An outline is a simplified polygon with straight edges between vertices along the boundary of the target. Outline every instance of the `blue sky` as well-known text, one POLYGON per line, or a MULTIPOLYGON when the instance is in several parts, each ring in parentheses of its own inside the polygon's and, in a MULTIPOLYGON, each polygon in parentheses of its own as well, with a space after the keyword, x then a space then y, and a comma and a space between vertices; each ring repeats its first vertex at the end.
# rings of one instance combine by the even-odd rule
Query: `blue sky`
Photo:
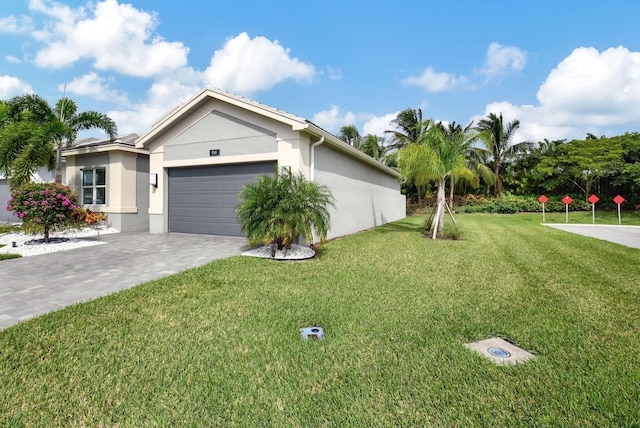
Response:
POLYGON ((53 103, 63 96, 64 86, 81 110, 99 110, 115 119, 121 133, 144 134, 155 120, 208 85, 239 94, 308 119, 336 134, 342 125, 355 124, 362 134, 382 135, 398 112, 406 108, 422 108, 424 118, 467 124, 493 112, 522 122, 514 141, 583 138, 588 133, 611 136, 640 131, 640 39, 636 25, 640 16, 640 2, 627 0, 506 2, 497 0, 436 2, 432 1, 256 1, 234 2, 131 0, 55 1, 43 0, 1 0, 0 5, 0 100, 33 91, 53 103))

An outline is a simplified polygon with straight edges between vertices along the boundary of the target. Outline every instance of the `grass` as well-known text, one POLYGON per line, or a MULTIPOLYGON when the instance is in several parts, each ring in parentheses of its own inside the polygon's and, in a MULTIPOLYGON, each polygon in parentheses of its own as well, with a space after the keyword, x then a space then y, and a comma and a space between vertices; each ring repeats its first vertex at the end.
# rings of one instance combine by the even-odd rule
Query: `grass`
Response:
POLYGON ((640 286, 640 251, 540 226, 540 214, 458 216, 465 240, 432 241, 419 236, 424 217, 416 217, 330 242, 319 250, 319 258, 303 263, 282 263, 243 257, 226 259, 0 330, 0 426, 9 426, 443 426, 637 426, 640 422, 640 286), (535 360, 516 366, 499 366, 465 349, 462 344, 499 335, 538 355, 535 360), (321 342, 301 341, 298 327, 322 325, 328 338, 321 342))
MULTIPOLYGON (((21 227, 10 224, 0 224, 0 235, 2 234, 15 232, 20 230, 20 228, 21 227)), ((18 258, 22 256, 19 254, 0 254, 0 261, 9 259, 18 258)), ((0 244, 0 248, 4 247, 6 245, 0 244)))
MULTIPOLYGON (((569 211, 568 216, 569 224, 589 224, 618 225, 618 215, 617 211, 604 211, 595 209, 595 217, 591 211, 569 211)), ((640 225, 640 212, 636 211, 622 211, 620 217, 620 223, 623 225, 640 225)), ((566 212, 552 212, 550 213, 545 213, 545 223, 566 223, 567 216, 566 212)), ((538 213, 537 218, 542 222, 542 213, 538 213)))
MULTIPOLYGON (((19 254, 6 254, 2 253, 1 255, 0 253, 0 261, 5 260, 17 258, 19 258, 22 256, 19 254)), ((0 244, 0 248, 4 247, 6 245, 0 244)))

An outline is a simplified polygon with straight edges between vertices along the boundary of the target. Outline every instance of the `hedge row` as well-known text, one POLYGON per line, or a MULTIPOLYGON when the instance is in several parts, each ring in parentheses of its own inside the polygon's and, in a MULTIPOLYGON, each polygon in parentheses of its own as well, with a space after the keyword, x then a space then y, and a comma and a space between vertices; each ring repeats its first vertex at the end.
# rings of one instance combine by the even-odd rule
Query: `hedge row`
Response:
MULTIPOLYGON (((454 210, 458 213, 506 213, 531 212, 542 212, 542 205, 538 200, 536 196, 521 196, 505 195, 500 198, 472 195, 454 196, 454 210)), ((548 202, 545 203, 545 211, 550 212, 561 212, 565 211, 565 205, 561 200, 565 195, 558 197, 550 197, 548 202)), ((591 204, 583 199, 579 195, 571 196, 573 200, 569 208, 572 211, 583 211, 591 209, 591 204)), ((423 202, 427 207, 435 205, 435 196, 427 196, 423 202)), ((417 213, 422 210, 417 207, 412 207, 407 211, 417 213)))

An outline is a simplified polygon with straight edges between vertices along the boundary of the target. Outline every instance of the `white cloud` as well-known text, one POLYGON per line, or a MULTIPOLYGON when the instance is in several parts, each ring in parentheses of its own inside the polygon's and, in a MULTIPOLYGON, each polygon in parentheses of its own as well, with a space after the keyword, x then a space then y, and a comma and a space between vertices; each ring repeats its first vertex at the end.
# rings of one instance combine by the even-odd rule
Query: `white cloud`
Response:
POLYGON ((154 83, 148 92, 146 101, 133 105, 129 110, 111 111, 107 114, 116 122, 120 134, 125 134, 134 132, 142 134, 148 131, 151 127, 153 123, 160 119, 171 110, 192 97, 201 89, 200 87, 181 83, 177 80, 173 79, 164 79, 154 83))
MULTIPOLYGON (((289 49, 264 37, 252 38, 245 32, 227 40, 221 48, 215 51, 206 70, 202 71, 193 68, 187 64, 188 49, 182 42, 168 42, 155 32, 158 25, 157 13, 143 11, 118 0, 100 0, 87 2, 85 6, 75 7, 52 0, 29 0, 29 8, 33 15, 41 15, 43 23, 30 33, 35 42, 26 46, 36 49, 35 53, 26 55, 24 61, 31 61, 40 67, 54 69, 90 64, 90 69, 67 84, 67 92, 125 106, 122 111, 114 110, 109 113, 117 122, 121 132, 142 132, 162 115, 198 92, 202 87, 210 85, 233 92, 244 94, 259 90, 267 90, 288 78, 296 81, 311 80, 316 74, 315 67, 292 56, 289 49), (151 88, 142 99, 130 99, 128 95, 114 89, 117 75, 140 77, 153 79, 151 88)), ((12 17, 2 19, 0 30, 15 31, 18 27, 18 18, 12 17)), ((329 69, 329 79, 339 78, 339 71, 329 69)), ((7 61, 18 63, 20 58, 5 55, 7 61)))
POLYGON ((261 90, 268 90, 285 79, 304 80, 311 79, 315 73, 315 67, 290 56, 290 50, 285 48, 277 41, 272 41, 264 37, 259 36, 252 39, 247 33, 243 32, 227 41, 223 48, 215 52, 207 69, 204 76, 205 84, 232 92, 236 92, 245 94, 261 90))
MULTIPOLYGON (((74 79, 66 85, 66 90, 71 93, 83 96, 88 96, 99 101, 110 101, 122 105, 129 105, 130 103, 126 95, 119 92, 119 91, 110 89, 109 85, 114 82, 114 78, 108 79, 102 78, 93 71, 78 78, 74 79)), ((64 85, 59 85, 58 90, 63 91, 64 89, 64 85)))
POLYGON ((563 120, 598 126, 627 123, 640 120, 640 52, 631 52, 625 47, 610 48, 601 53, 594 48, 577 48, 551 72, 536 94, 540 104, 553 113, 563 113, 563 120))
POLYGON ((33 33, 34 38, 46 45, 36 54, 35 61, 39 67, 61 68, 69 66, 83 58, 92 59, 94 67, 100 70, 113 70, 126 75, 145 77, 158 76, 186 65, 188 50, 181 42, 167 42, 153 32, 158 24, 156 16, 136 9, 131 4, 119 4, 117 0, 105 0, 97 3, 90 13, 91 17, 87 17, 84 8, 74 9, 59 3, 31 0, 30 8, 54 18, 54 23, 46 25, 44 29, 33 33))
POLYGON ((484 63, 482 67, 474 70, 471 76, 460 75, 444 72, 436 72, 433 67, 428 66, 420 76, 411 76, 402 80, 402 84, 409 85, 419 86, 430 92, 434 92, 447 91, 462 87, 470 89, 477 89, 493 79, 506 74, 510 72, 523 70, 527 59, 527 53, 516 47, 499 45, 501 44, 494 42, 489 45, 486 53, 484 63), (472 83, 480 78, 484 76, 484 81, 482 84, 472 83))
POLYGON ((356 115, 350 111, 342 114, 339 107, 334 105, 328 110, 322 111, 315 114, 312 119, 312 122, 324 129, 332 133, 336 134, 342 126, 351 125, 355 124, 356 120, 356 115))
POLYGON ((33 22, 31 18, 27 16, 23 16, 17 17, 13 15, 8 16, 0 18, 0 32, 5 32, 10 33, 21 34, 30 32, 33 28, 33 22))
POLYGON ((513 71, 520 71, 524 69, 527 59, 527 53, 516 47, 499 45, 501 44, 494 42, 489 45, 485 58, 485 62, 479 72, 484 75, 488 80, 506 73, 513 71))
POLYGON ((8 99, 17 96, 29 93, 34 93, 32 87, 27 83, 19 79, 19 78, 7 75, 0 75, 0 99, 8 99))
POLYGON ((484 116, 474 116, 475 122, 492 112, 496 114, 502 112, 504 121, 518 119, 521 123, 519 131, 514 137, 514 142, 526 140, 536 142, 546 138, 551 140, 562 139, 584 138, 587 132, 597 135, 611 135, 612 129, 626 125, 635 130, 640 124, 640 79, 640 53, 630 51, 623 47, 611 48, 601 52, 593 48, 580 47, 576 49, 553 70, 541 86, 537 94, 539 105, 514 105, 506 101, 487 105, 484 116))
POLYGON ((332 66, 326 66, 329 79, 334 81, 341 80, 342 78, 342 70, 338 68, 330 67, 332 66))
POLYGON ((16 57, 11 55, 4 56, 6 61, 11 63, 18 64, 22 63, 22 60, 16 57))
POLYGON ((364 123, 362 132, 364 136, 368 134, 385 137, 385 131, 393 129, 393 124, 390 122, 395 119, 399 112, 395 112, 379 116, 375 116, 369 119, 364 123))
POLYGON ((410 76, 402 81, 403 84, 410 85, 420 86, 431 92, 436 92, 450 90, 467 83, 467 78, 463 76, 457 76, 453 74, 442 72, 437 72, 431 67, 427 67, 421 76, 410 76))

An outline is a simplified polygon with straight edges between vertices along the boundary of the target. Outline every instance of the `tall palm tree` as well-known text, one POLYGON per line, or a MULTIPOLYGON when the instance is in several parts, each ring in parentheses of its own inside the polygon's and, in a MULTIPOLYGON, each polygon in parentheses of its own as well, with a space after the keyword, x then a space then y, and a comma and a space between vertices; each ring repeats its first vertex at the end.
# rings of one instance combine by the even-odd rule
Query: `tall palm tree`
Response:
POLYGON ((453 207, 454 188, 456 182, 464 182, 471 185, 474 188, 478 186, 481 178, 486 181, 491 181, 493 175, 483 163, 479 161, 477 148, 473 145, 478 137, 476 130, 473 127, 473 122, 471 122, 464 128, 459 124, 454 121, 445 126, 440 122, 436 125, 440 127, 440 130, 451 145, 460 145, 464 152, 465 158, 465 167, 450 174, 450 183, 449 206, 453 207))
MULTIPOLYGON (((52 108, 44 98, 34 94, 28 94, 15 97, 7 102, 9 124, 25 121, 31 123, 33 127, 39 129, 40 138, 47 140, 53 144, 56 152, 55 164, 56 174, 56 182, 60 183, 62 175, 61 155, 63 147, 69 147, 76 139, 80 131, 96 128, 103 130, 112 141, 116 138, 117 127, 114 121, 106 115, 95 111, 77 112, 77 106, 74 101, 66 97, 61 98, 52 108)), ((19 153, 13 152, 12 156, 18 157, 19 153)), ((51 166, 42 164, 34 166, 36 170, 38 166, 51 166)), ((0 145, 4 144, 3 140, 0 140, 0 145)), ((34 162, 38 158, 34 157, 34 162)))
POLYGON ((412 177, 417 185, 425 185, 434 179, 437 183, 437 200, 435 214, 430 229, 433 233, 432 238, 443 237, 445 208, 446 204, 445 195, 445 187, 446 179, 452 174, 461 174, 466 169, 465 162, 466 141, 461 138, 449 139, 443 130, 444 126, 430 126, 428 131, 422 134, 416 143, 409 143, 399 151, 399 165, 402 172, 412 177))
POLYGON ((478 124, 477 129, 481 140, 493 158, 495 181, 494 190, 495 196, 501 196, 503 192, 503 185, 500 176, 500 169, 503 163, 520 152, 527 149, 532 144, 525 142, 511 144, 511 139, 520 125, 519 119, 514 120, 505 125, 503 119, 502 112, 499 116, 494 113, 490 113, 487 118, 482 119, 478 124))
POLYGON ((408 108, 399 113, 394 120, 390 121, 396 129, 384 131, 386 134, 390 134, 392 138, 390 148, 393 149, 400 149, 410 143, 416 143, 432 124, 431 120, 423 120, 421 108, 416 110, 408 108))
MULTIPOLYGON (((390 122, 394 125, 394 129, 383 131, 391 136, 391 142, 388 147, 390 152, 389 157, 400 167, 399 156, 396 151, 400 150, 406 146, 412 144, 418 144, 422 137, 434 123, 430 120, 423 120, 422 109, 415 109, 407 108, 397 114, 396 118, 390 122)), ((405 176, 407 182, 416 186, 417 196, 419 206, 422 202, 422 185, 419 185, 411 176, 405 176)))

